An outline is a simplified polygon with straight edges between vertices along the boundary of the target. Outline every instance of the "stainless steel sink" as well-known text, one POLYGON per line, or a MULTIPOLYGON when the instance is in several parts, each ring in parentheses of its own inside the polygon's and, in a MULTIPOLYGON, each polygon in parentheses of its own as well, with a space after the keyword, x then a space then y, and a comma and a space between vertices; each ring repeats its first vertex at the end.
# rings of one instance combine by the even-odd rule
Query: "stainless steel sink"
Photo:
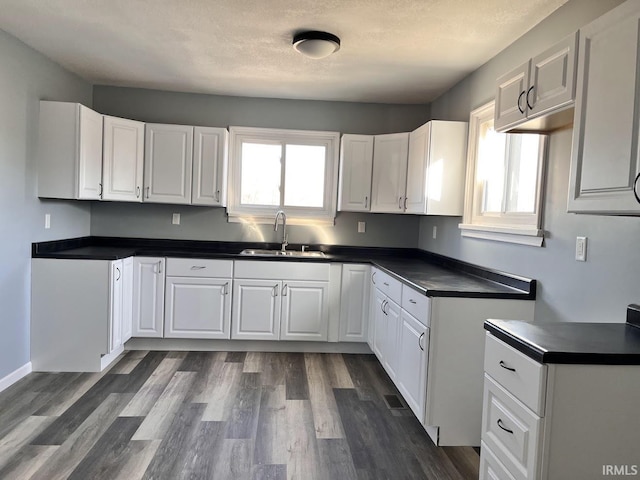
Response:
POLYGON ((287 251, 262 249, 246 249, 242 251, 241 250, 240 255, 255 256, 277 256, 290 257, 313 258, 321 258, 326 256, 323 252, 319 251, 287 251))

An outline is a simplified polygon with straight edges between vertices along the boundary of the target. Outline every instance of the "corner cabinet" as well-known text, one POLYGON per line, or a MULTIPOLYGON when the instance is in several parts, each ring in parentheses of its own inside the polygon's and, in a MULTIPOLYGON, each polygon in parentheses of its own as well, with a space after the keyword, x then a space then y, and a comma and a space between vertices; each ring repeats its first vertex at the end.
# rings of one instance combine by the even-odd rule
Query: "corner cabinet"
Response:
POLYGON ((429 122, 410 133, 409 140, 407 172, 406 178, 405 213, 434 215, 462 216, 463 212, 468 122, 434 121, 429 122))
POLYGON ((571 112, 567 112, 563 117, 555 117, 556 120, 542 117, 571 107, 575 99, 576 65, 578 50, 578 32, 575 32, 553 46, 497 79, 495 118, 494 124, 497 131, 504 132, 518 127, 524 130, 548 131, 558 127, 555 122, 562 124, 570 124, 572 120, 571 112), (539 118, 537 122, 530 121, 539 118))
POLYGON ((319 341, 328 341, 329 309, 329 292, 330 264, 323 263, 236 261, 234 267, 235 275, 234 279, 232 333, 232 339, 319 341))
POLYGON ((375 136, 374 143, 372 186, 371 212, 378 213, 403 213, 405 208, 405 195, 409 138, 409 133, 396 133, 398 134, 379 135, 375 136))
POLYGON ((144 123, 105 115, 104 119, 103 150, 103 191, 102 200, 142 202, 143 169, 144 159, 144 123))
POLYGON ((341 139, 338 207, 338 211, 345 211, 368 212, 371 207, 371 194, 373 159, 374 143, 374 135, 364 135, 344 134, 341 139))
POLYGON ((193 141, 194 127, 181 125, 146 124, 145 131, 144 186, 144 201, 154 203, 191 204, 192 185, 193 141))
POLYGON ((228 148, 228 132, 225 128, 202 127, 194 127, 193 161, 193 174, 191 198, 191 203, 195 205, 226 206, 227 192, 228 148))
POLYGON ((639 51, 638 36, 640 32, 640 4, 636 1, 628 1, 581 29, 580 50, 578 65, 578 80, 572 150, 570 186, 568 198, 568 212, 618 215, 640 215, 640 204, 636 197, 640 195, 640 169, 639 140, 640 110, 637 105, 640 100, 639 51))
POLYGON ((162 338, 164 334, 163 330, 164 318, 165 269, 166 259, 158 257, 134 257, 133 264, 133 320, 132 337, 162 338))
POLYGON ((84 200, 100 200, 102 192, 103 116, 81 104, 62 102, 40 101, 38 145, 38 197, 45 198, 77 199, 84 200))
POLYGON ((164 334, 164 338, 187 338, 230 339, 231 301, 233 269, 233 260, 223 260, 168 258, 167 263, 166 276, 164 334))

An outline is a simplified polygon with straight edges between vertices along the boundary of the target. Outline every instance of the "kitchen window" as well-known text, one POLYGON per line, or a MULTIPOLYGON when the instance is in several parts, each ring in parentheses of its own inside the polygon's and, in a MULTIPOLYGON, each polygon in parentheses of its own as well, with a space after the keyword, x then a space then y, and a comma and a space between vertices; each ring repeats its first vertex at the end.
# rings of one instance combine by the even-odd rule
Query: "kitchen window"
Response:
POLYGON ((543 174, 548 139, 546 135, 532 134, 507 134, 499 133, 494 130, 494 101, 471 112, 470 116, 467 175, 467 183, 463 223, 459 225, 463 236, 501 241, 537 246, 541 246, 543 241, 542 211, 543 174))
POLYGON ((339 133, 333 132, 305 131, 240 127, 230 127, 230 158, 228 212, 230 221, 262 223, 273 222, 276 211, 284 210, 287 215, 287 222, 294 224, 334 224, 336 211, 339 133))

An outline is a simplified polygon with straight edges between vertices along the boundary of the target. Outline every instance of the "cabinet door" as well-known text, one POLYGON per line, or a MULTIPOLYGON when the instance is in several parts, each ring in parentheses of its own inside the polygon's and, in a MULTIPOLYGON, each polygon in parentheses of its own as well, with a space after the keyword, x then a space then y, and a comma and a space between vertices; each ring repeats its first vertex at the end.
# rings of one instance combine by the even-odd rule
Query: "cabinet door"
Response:
POLYGON ((293 281, 284 280, 281 292, 282 299, 281 340, 327 341, 329 313, 328 303, 329 293, 329 282, 293 281))
POLYGON ((122 324, 123 302, 122 293, 123 295, 123 262, 121 260, 111 262, 110 281, 110 294, 109 317, 109 347, 107 352, 111 352, 122 345, 122 324))
POLYGON ((577 45, 578 31, 544 52, 534 57, 530 64, 530 85, 526 95, 526 101, 528 109, 528 118, 533 118, 563 107, 572 103, 575 97, 575 79, 577 55, 577 45))
POLYGON ((165 282, 165 259, 150 257, 134 257, 133 317, 133 337, 152 337, 159 338, 163 337, 164 302, 165 282))
POLYGON ((226 206, 227 167, 228 163, 228 131, 223 128, 195 127, 194 132, 193 165, 192 204, 220 206, 226 206))
POLYGON ((132 337, 133 323, 133 284, 134 272, 133 257, 130 257, 123 259, 122 282, 122 342, 123 344, 132 337))
POLYGON ((339 187, 338 211, 370 211, 374 140, 374 136, 345 134, 341 139, 339 187))
POLYGON ((138 202, 142 201, 143 166, 144 160, 144 123, 105 115, 104 120, 103 171, 103 199, 108 200, 138 202))
POLYGON ((425 418, 425 412, 427 369, 429 338, 429 329, 407 312, 402 309, 400 325, 397 372, 397 385, 404 398, 418 419, 423 423, 425 418))
POLYGON ((189 338, 230 339, 231 308, 230 295, 231 279, 221 279, 193 277, 166 277, 164 338, 189 338))
POLYGON ((529 82, 529 66, 530 62, 528 61, 515 69, 498 78, 497 83, 495 106, 495 116, 494 127, 498 132, 507 129, 511 126, 520 122, 526 118, 527 112, 526 98, 529 82))
POLYGON ((193 132, 193 127, 189 126, 175 125, 147 124, 145 130, 144 193, 144 201, 158 203, 191 204, 192 168, 193 132))
POLYGON ((404 209, 409 133, 400 133, 396 134, 382 135, 375 136, 374 145, 374 154, 371 211, 383 213, 402 213, 404 209))
POLYGON ((422 214, 426 213, 427 197, 427 181, 426 172, 429 159, 431 132, 431 121, 410 133, 409 140, 406 191, 406 212, 411 213, 422 214))
POLYGON ((275 280, 258 280, 234 279, 233 291, 232 338, 237 339, 270 340, 280 340, 280 316, 281 310, 280 291, 282 287, 282 282, 275 280))
POLYGON ((95 200, 101 198, 102 190, 102 156, 103 134, 103 116, 100 114, 86 107, 79 105, 79 154, 77 176, 78 174, 78 193, 77 198, 82 199, 95 200))
POLYGON ((386 305, 387 299, 386 295, 376 288, 373 288, 373 294, 372 309, 373 311, 372 316, 374 332, 373 337, 373 351, 376 355, 379 361, 384 365, 385 351, 385 344, 387 332, 387 322, 386 315, 384 312, 384 308, 386 305))
POLYGON ((636 2, 626 2, 580 30, 579 55, 570 185, 568 208, 569 212, 583 212, 623 214, 640 214, 640 205, 636 202, 633 192, 635 178, 640 171, 640 156, 638 150, 640 111, 638 107, 640 84, 638 73, 638 39, 640 23, 640 5, 636 2))
POLYGON ((387 300, 384 310, 386 325, 386 333, 383 350, 384 360, 383 365, 392 380, 396 380, 397 376, 399 357, 399 334, 401 326, 401 320, 400 318, 401 310, 400 306, 391 300, 387 300))
POLYGON ((370 265, 345 264, 342 267, 342 275, 340 305, 340 327, 339 340, 343 342, 367 342, 368 338, 370 291, 370 265))

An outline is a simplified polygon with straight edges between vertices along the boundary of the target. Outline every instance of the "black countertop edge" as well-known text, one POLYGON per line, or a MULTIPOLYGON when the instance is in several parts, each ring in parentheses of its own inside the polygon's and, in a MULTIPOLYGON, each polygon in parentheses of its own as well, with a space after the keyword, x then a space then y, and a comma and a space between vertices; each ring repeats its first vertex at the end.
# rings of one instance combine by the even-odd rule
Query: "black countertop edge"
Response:
POLYGON ((640 328, 640 305, 636 304, 629 304, 627 310, 626 323, 633 326, 640 328))
POLYGON ((86 236, 88 237, 79 237, 75 238, 32 243, 32 258, 36 258, 44 254, 58 252, 64 250, 75 249, 94 245, 94 237, 86 236))

